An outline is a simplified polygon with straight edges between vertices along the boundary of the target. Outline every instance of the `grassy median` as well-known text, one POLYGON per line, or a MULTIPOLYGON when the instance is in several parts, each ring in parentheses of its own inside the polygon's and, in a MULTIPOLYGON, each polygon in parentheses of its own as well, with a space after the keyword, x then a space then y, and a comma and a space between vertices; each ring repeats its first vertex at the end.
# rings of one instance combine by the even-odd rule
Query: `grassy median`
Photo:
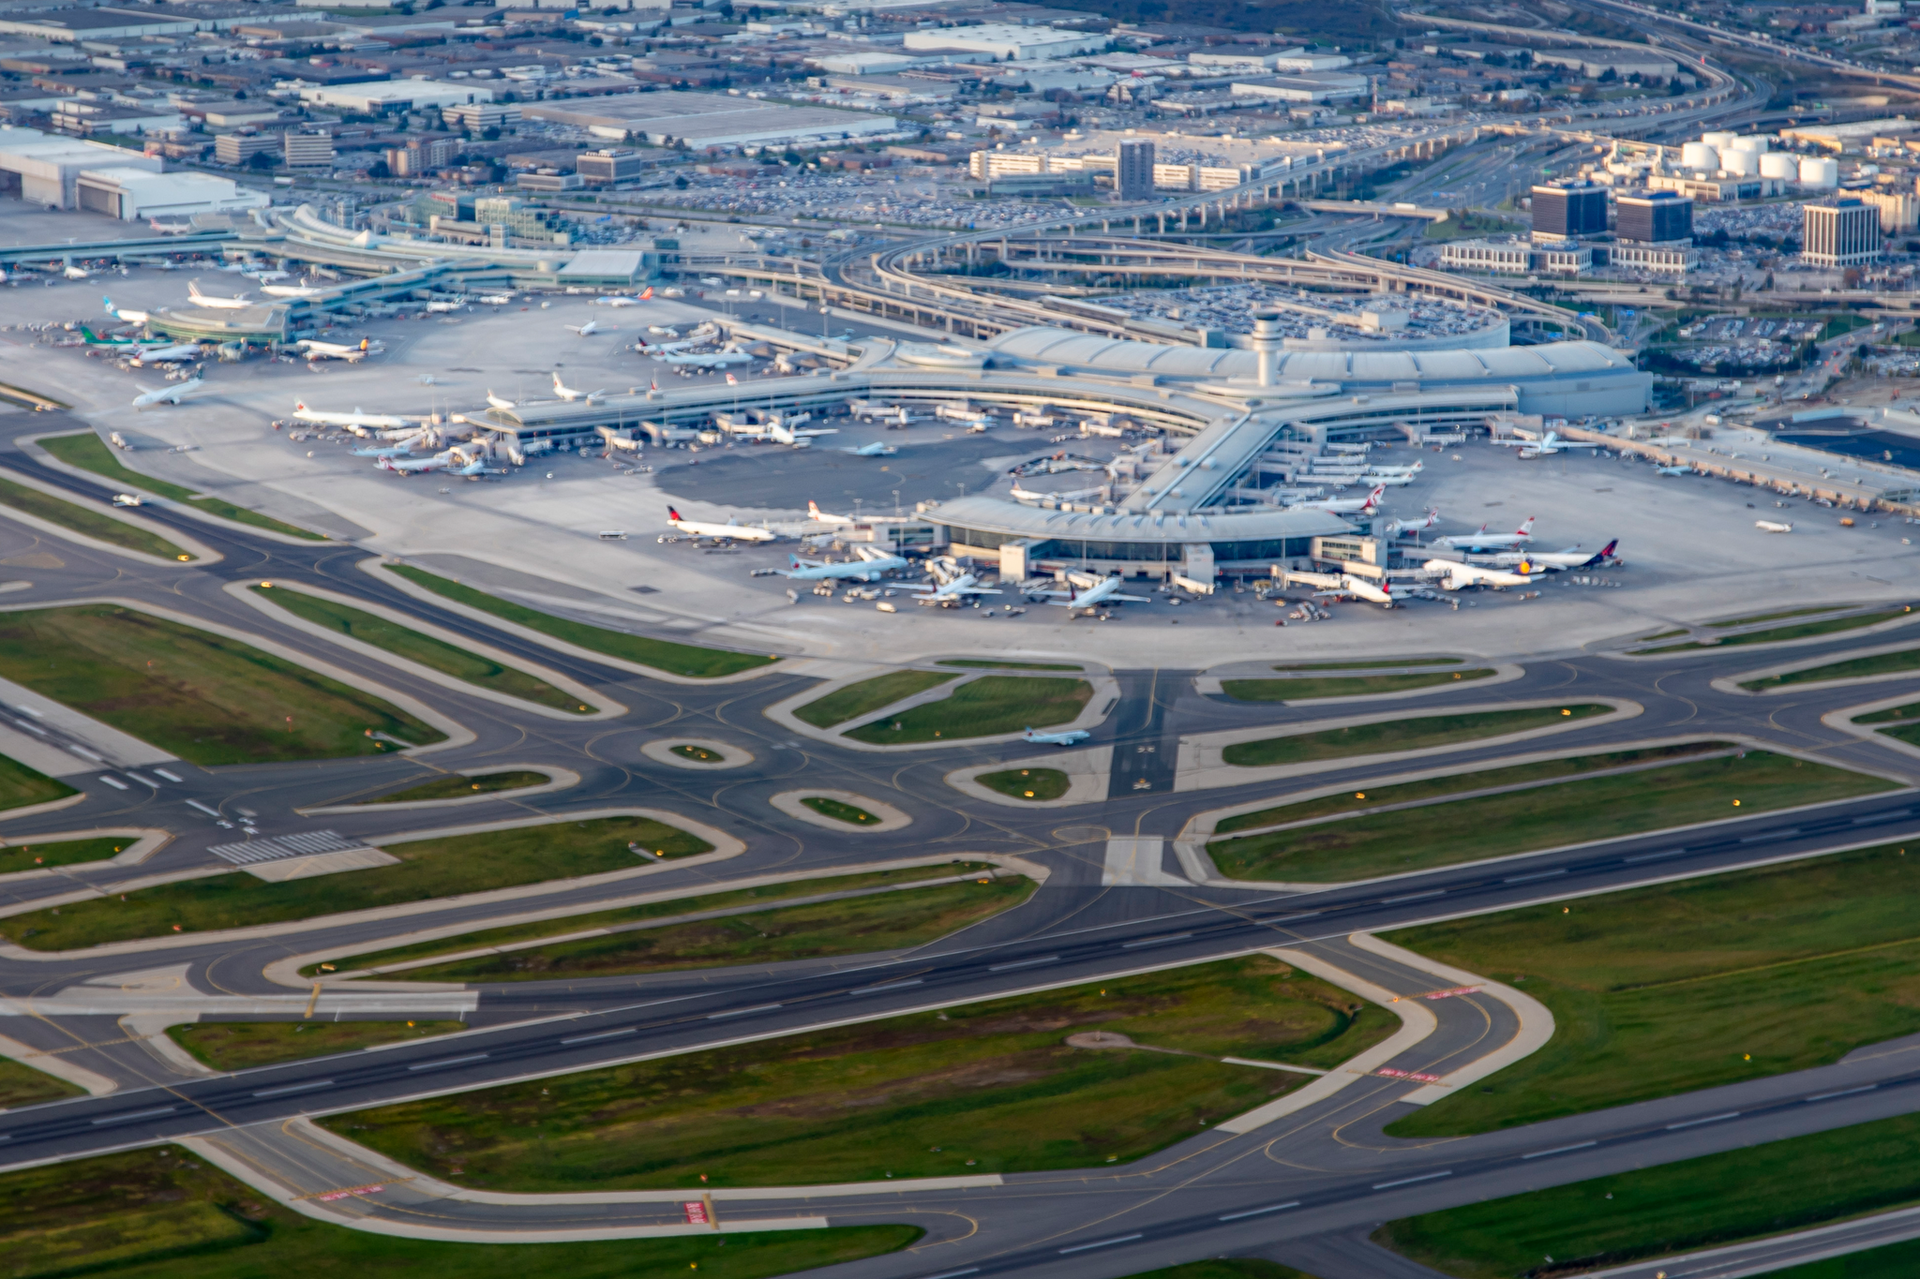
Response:
POLYGON ((110 859, 135 842, 137 837, 106 837, 48 843, 35 842, 29 835, 26 843, 0 845, 0 875, 38 868, 49 868, 110 859))
POLYGON ((331 1117, 327 1126, 417 1167, 478 1188, 528 1191, 804 1184, 1099 1166, 1146 1155, 1303 1084, 1309 1077, 1219 1062, 1226 1055, 1331 1067, 1392 1032, 1393 1015, 1262 955, 780 1038, 331 1117), (1181 1052, 1073 1049, 1066 1036, 1095 1029, 1181 1052))
POLYGON ((1756 691, 1799 684, 1903 673, 1920 670, 1920 648, 1911 648, 1840 661, 1777 674, 1740 683, 1740 688, 1756 691))
MULTIPOLYGON (((1324 882, 1369 878, 1868 794, 1897 788, 1885 779, 1760 751, 1748 751, 1495 794, 1430 803, 1213 842, 1207 850, 1229 878, 1324 882)), ((1524 766, 1448 779, 1468 787, 1500 785, 1499 775, 1532 771, 1524 766)), ((1371 804, 1393 803, 1392 792, 1433 783, 1365 792, 1371 804)), ((1265 810, 1270 820, 1287 821, 1282 810, 1265 810)))
POLYGON ((1496 673, 1490 667, 1454 672, 1440 671, 1362 676, 1276 679, 1243 679, 1222 681, 1222 690, 1226 696, 1243 701, 1270 703, 1300 701, 1324 698, 1381 694, 1407 691, 1444 684, 1482 679, 1496 673))
POLYGON ((205 1022, 169 1027, 166 1033, 202 1064, 219 1071, 235 1071, 459 1031, 468 1028, 460 1021, 380 1022, 366 1021, 305 1021, 205 1022))
POLYGON ((1911 606, 1897 606, 1868 613, 1813 621, 1723 637, 1711 642, 1700 640, 1671 645, 1633 650, 1641 654, 1655 654, 1771 643, 1836 634, 1882 623, 1911 613, 1911 606))
POLYGON ((1920 1272, 1920 1240, 1912 1240, 1770 1272, 1767 1279, 1909 1279, 1920 1272))
POLYGON ((0 936, 37 950, 58 951, 113 941, 260 925, 631 868, 644 862, 711 851, 711 845, 691 834, 639 817, 613 817, 395 843, 385 848, 400 864, 278 883, 266 882, 244 872, 190 880, 0 919, 0 936))
POLYGON ((10 1109, 73 1097, 86 1095, 83 1088, 16 1061, 0 1058, 0 1109, 10 1109))
POLYGON ((1920 703, 1912 703, 1858 717, 1854 722, 1871 725, 1892 725, 1878 730, 1887 736, 1912 744, 1920 744, 1920 705, 1920 703))
POLYGON ((1476 1085, 1397 1122, 1391 1132, 1408 1137, 1481 1132, 1827 1064, 1860 1047, 1920 1031, 1920 931, 1910 906, 1920 888, 1920 848, 1894 845, 1395 932, 1391 940, 1432 957, 1517 986, 1552 1010, 1557 1029, 1546 1047, 1476 1085))
POLYGON ((1613 713, 1611 705, 1582 703, 1563 706, 1431 715, 1295 734, 1229 745, 1222 753, 1223 762, 1231 766, 1262 767, 1431 748, 1549 727, 1553 724, 1613 713))
POLYGON ((99 511, 6 479, 0 479, 0 504, 111 545, 169 560, 190 561, 195 558, 181 547, 149 531, 99 511))
POLYGON ((377 732, 416 746, 443 740, 446 735, 384 701, 234 639, 114 605, 101 604, 0 614, 0 675, 194 763, 206 766, 379 754, 392 748, 377 732))
POLYGON ((822 816, 857 827, 880 825, 881 819, 866 810, 845 802, 825 796, 806 796, 799 801, 803 806, 822 816))
POLYGON ((0 1194, 10 1210, 0 1217, 0 1244, 6 1251, 9 1274, 19 1276, 105 1275, 117 1279, 260 1279, 264 1276, 297 1276, 301 1279, 361 1279, 411 1271, 441 1279, 523 1279, 528 1275, 563 1275, 571 1279, 670 1279, 764 1279, 891 1252, 912 1244, 922 1233, 916 1226, 887 1225, 566 1243, 455 1244, 394 1237, 316 1221, 279 1204, 175 1146, 101 1156, 0 1175, 0 1194))
POLYGON ((904 744, 1016 732, 1027 727, 1044 728, 1072 722, 1081 714, 1092 695, 1092 685, 1085 680, 1053 677, 986 676, 961 685, 945 698, 922 704, 846 732, 845 737, 872 744, 904 744))
POLYGON ((1304 1272, 1278 1263, 1256 1258, 1218 1258, 1203 1260, 1135 1275, 1130 1279, 1315 1279, 1304 1272))
MULTIPOLYGON (((606 930, 600 935, 479 955, 392 974, 403 980, 476 983, 626 975, 674 970, 794 961, 836 955, 875 953, 923 945, 1026 902, 1037 885, 1022 877, 937 885, 676 923, 672 919, 709 910, 740 910, 754 890, 607 912, 548 923, 548 934, 606 930), (658 919, 668 910, 659 926, 637 916, 650 908, 658 919), (721 898, 734 898, 731 907, 718 904, 721 898)), ((469 934, 456 944, 426 943, 447 952, 503 943, 483 941, 484 934, 469 934)))
POLYGON ((978 775, 974 780, 995 792, 1019 799, 1037 801, 1057 799, 1065 795, 1071 783, 1067 774, 1061 770, 1041 768, 1002 771, 978 775))
POLYGON ((286 588, 274 589, 263 584, 249 588, 254 594, 303 619, 478 687, 550 708, 577 714, 593 710, 553 685, 513 666, 508 666, 357 608, 286 588))
MULTIPOLYGON (((994 869, 986 863, 957 862, 819 879, 795 880, 749 888, 662 900, 600 912, 494 928, 362 954, 304 968, 301 974, 311 977, 326 973, 364 970, 486 948, 508 946, 595 929, 613 929, 655 921, 670 921, 690 914, 747 907, 763 907, 797 898, 886 888, 994 869)), ((675 966, 703 966, 691 951, 681 949, 675 966)))
POLYGON ((765 666, 780 659, 774 656, 715 649, 647 637, 566 619, 500 598, 411 566, 387 564, 384 568, 438 595, 580 648, 675 674, 700 678, 715 678, 765 666))
MULTIPOLYGON (((62 782, 44 775, 9 757, 0 756, 0 811, 62 799, 77 793, 76 789, 62 782)), ((83 857, 73 860, 91 860, 83 857)))
POLYGON ((365 802, 381 804, 457 799, 528 788, 546 784, 550 779, 546 774, 527 770, 514 770, 495 773, 469 775, 459 774, 447 775, 365 802))
POLYGON ((1920 1115, 1908 1115, 1388 1222, 1374 1234, 1375 1240, 1458 1279, 1509 1279, 1517 1275, 1565 1275, 1793 1231, 1920 1201, 1920 1169, 1911 1156, 1920 1138, 1920 1115))
POLYGON ((795 717, 818 728, 827 728, 866 714, 954 679, 958 675, 912 670, 902 670, 856 682, 794 710, 795 717))
POLYGON ((308 540, 327 540, 325 535, 284 522, 212 496, 196 494, 195 490, 128 469, 96 435, 88 433, 40 439, 39 445, 59 461, 104 477, 116 485, 174 500, 223 519, 308 540))

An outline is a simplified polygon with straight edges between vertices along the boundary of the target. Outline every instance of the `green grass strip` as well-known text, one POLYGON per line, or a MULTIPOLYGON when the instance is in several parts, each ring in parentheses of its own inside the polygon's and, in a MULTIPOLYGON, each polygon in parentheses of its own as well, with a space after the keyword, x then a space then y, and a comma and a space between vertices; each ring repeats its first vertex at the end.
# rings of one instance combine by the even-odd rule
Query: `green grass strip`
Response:
MULTIPOLYGON (((1909 1279, 1920 1272, 1920 1239, 1903 1242, 1769 1272, 1767 1279, 1909 1279)), ((1917 340, 1906 345, 1920 345, 1920 333, 1901 334, 1902 339, 1913 337, 1917 340)))
POLYGON ((821 728, 831 727, 958 678, 958 675, 912 670, 900 670, 853 683, 795 709, 795 716, 808 724, 821 728))
POLYGON ((531 1274, 594 1279, 767 1279, 898 1251, 922 1236, 917 1226, 885 1225, 742 1233, 708 1232, 656 1239, 523 1244, 449 1243, 385 1236, 318 1221, 285 1207, 177 1147, 160 1147, 79 1160, 0 1175, 0 1193, 10 1210, 0 1217, 0 1243, 6 1250, 10 1274, 22 1276, 109 1274, 126 1279, 259 1279, 263 1276, 297 1276, 301 1279, 361 1279, 410 1271, 443 1279, 524 1279, 531 1274))
POLYGON ((773 904, 792 898, 913 883, 917 881, 991 869, 986 863, 956 862, 932 866, 814 879, 796 880, 750 888, 669 899, 593 913, 494 928, 309 965, 302 969, 302 976, 313 977, 324 973, 358 971, 482 948, 508 945, 592 929, 606 928, 752 904, 773 904))
POLYGON ((1570 1274, 1801 1229, 1920 1201, 1920 1166, 1911 1157, 1920 1136, 1920 1115, 1908 1115, 1389 1222, 1373 1238, 1417 1261, 1460 1279, 1501 1279, 1541 1273, 1545 1256, 1552 1256, 1552 1274, 1570 1274))
POLYGON ((669 858, 708 852, 712 846, 690 834, 637 816, 550 824, 394 844, 387 850, 400 864, 272 884, 242 872, 176 883, 7 918, 0 925, 5 937, 38 950, 64 950, 112 941, 266 924, 630 868, 652 859, 656 849, 669 858))
POLYGON ((825 796, 808 796, 799 800, 802 805, 823 816, 855 826, 867 826, 880 824, 881 819, 869 812, 854 805, 825 796))
POLYGON ((1885 779, 1764 752, 1748 751, 1742 756, 1725 756, 1316 823, 1210 844, 1209 852, 1227 877, 1305 882, 1333 882, 1404 873, 1487 858, 1852 797, 1897 788, 1885 779))
POLYGON ((971 668, 1021 669, 1055 671, 1075 671, 1083 669, 1080 664, 1056 664, 976 659, 944 659, 936 661, 935 665, 971 668))
MULTIPOLYGON (((55 779, 45 776, 9 757, 0 756, 0 811, 58 800, 78 793, 76 789, 55 779)), ((46 864, 63 864, 55 861, 46 864)), ((0 849, 1 856, 6 850, 0 849)))
POLYGON ((337 1116, 321 1121, 423 1171, 446 1177, 457 1163, 462 1184, 493 1190, 555 1191, 810 1184, 1099 1166, 1147 1155, 1301 1085, 1307 1077, 1221 1063, 1225 1055, 1330 1068, 1392 1032, 1397 1018, 1266 956, 1253 956, 818 1031, 337 1116), (1095 1029, 1199 1055, 1069 1048, 1065 1036, 1095 1029))
POLYGON ((0 1109, 9 1109, 86 1095, 85 1089, 11 1059, 0 1059, 0 1109))
POLYGON ((1018 799, 1038 801, 1057 799, 1065 795, 1070 785, 1068 774, 1060 770, 1041 768, 1030 768, 989 773, 976 776, 976 781, 994 791, 1018 799))
POLYGON ((365 802, 380 804, 464 798, 543 785, 551 779, 546 774, 527 770, 514 770, 499 773, 445 776, 365 802))
POLYGON ((192 561, 195 557, 173 543, 149 531, 103 513, 65 500, 31 487, 0 478, 0 504, 106 543, 160 558, 181 561, 192 561))
POLYGON ((102 604, 0 614, 0 675, 85 713, 200 766, 382 754, 392 745, 373 734, 386 734, 408 745, 443 741, 446 735, 383 700, 234 639, 114 605, 102 604))
POLYGON ((1783 610, 1709 623, 1710 629, 1726 629, 1797 617, 1836 612, 1858 605, 1825 605, 1783 610))
POLYGON ((1633 650, 1642 654, 1655 654, 1780 642, 1848 631, 1875 625, 1911 613, 1911 606, 1901 606, 1868 613, 1816 621, 1730 636, 1712 642, 1698 641, 1633 650))
POLYGON ((16 845, 0 845, 0 875, 35 869, 44 869, 110 859, 135 842, 135 837, 107 837, 41 844, 28 835, 28 842, 16 845))
POLYGON ((96 435, 89 433, 40 439, 39 443, 50 455, 67 464, 99 475, 118 485, 178 501, 220 518, 312 541, 328 540, 325 535, 287 523, 215 497, 197 494, 194 490, 127 468, 96 435))
POLYGON ((310 622, 479 687, 539 705, 576 714, 589 713, 593 709, 562 690, 515 667, 507 666, 366 611, 294 590, 257 585, 249 589, 256 595, 310 622))
POLYGON ((1222 752, 1222 761, 1231 766, 1260 767, 1422 749, 1521 732, 1613 712, 1609 705, 1580 703, 1566 706, 1449 714, 1401 719, 1232 744, 1222 752))
POLYGON ((1739 687, 1753 691, 1807 683, 1901 673, 1920 669, 1920 647, 1917 647, 1836 662, 1777 674, 1741 683, 1739 687))
POLYGON ((1226 680, 1222 682, 1223 693, 1236 700, 1271 703, 1301 701, 1322 698, 1391 693, 1462 681, 1483 679, 1496 673, 1490 668, 1480 668, 1461 672, 1430 672, 1346 677, 1226 680))
POLYGON ((273 1022, 207 1022, 169 1027, 166 1033, 202 1064, 219 1071, 241 1070, 459 1031, 468 1028, 461 1021, 377 1022, 277 1021, 273 1022))
POLYGON ((1491 1130, 1829 1064, 1856 1048, 1920 1031, 1919 932, 1910 905, 1920 885, 1920 848, 1898 844, 1398 932, 1393 940, 1437 959, 1512 983, 1548 1006, 1557 1023, 1552 1041, 1525 1060, 1392 1126, 1394 1134, 1412 1137, 1491 1130))
POLYGON ((1092 695, 1092 685, 1085 680, 1051 677, 985 676, 956 688, 950 696, 850 730, 845 737, 874 744, 905 744, 945 738, 966 738, 1019 731, 1024 727, 1045 728, 1077 720, 1092 695))
POLYGON ((1216 1258, 1203 1260, 1135 1275, 1130 1279, 1316 1279, 1305 1272, 1274 1262, 1256 1258, 1216 1258))
POLYGON ((383 567, 434 593, 569 644, 595 652, 680 675, 702 678, 715 678, 761 667, 780 660, 773 656, 714 649, 645 637, 574 621, 522 606, 411 566, 387 564, 383 567))

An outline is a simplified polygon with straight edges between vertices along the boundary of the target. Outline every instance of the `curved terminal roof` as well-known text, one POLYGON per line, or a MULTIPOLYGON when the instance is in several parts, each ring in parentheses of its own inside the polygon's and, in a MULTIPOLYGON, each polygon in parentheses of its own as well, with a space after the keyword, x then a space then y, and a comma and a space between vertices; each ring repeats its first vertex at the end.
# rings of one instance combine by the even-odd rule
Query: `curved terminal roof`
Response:
POLYGON ((1130 511, 1104 514, 1033 507, 991 495, 977 494, 944 501, 926 513, 928 519, 947 526, 989 532, 1008 537, 1038 539, 1084 539, 1097 542, 1149 542, 1176 545, 1204 542, 1247 542, 1353 534, 1356 529, 1337 516, 1319 510, 1279 509, 1228 513, 1218 510, 1202 510, 1184 514, 1130 511))

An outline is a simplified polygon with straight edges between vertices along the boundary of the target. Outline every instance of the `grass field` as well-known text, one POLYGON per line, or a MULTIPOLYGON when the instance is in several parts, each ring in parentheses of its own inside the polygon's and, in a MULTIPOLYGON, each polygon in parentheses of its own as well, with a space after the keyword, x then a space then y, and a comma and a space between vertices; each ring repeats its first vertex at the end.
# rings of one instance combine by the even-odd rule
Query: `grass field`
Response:
POLYGON ((11 1059, 0 1058, 0 1109, 9 1109, 72 1097, 85 1095, 84 1089, 11 1059))
POLYGON ((854 683, 796 709, 794 715, 802 721, 819 728, 827 728, 876 710, 954 679, 958 675, 912 670, 900 670, 854 683))
MULTIPOLYGON (((1748 751, 1742 756, 1721 756, 1507 792, 1333 820, 1212 843, 1208 850, 1223 873, 1232 878, 1319 882, 1369 878, 1895 789, 1895 784, 1884 779, 1764 752, 1748 751)), ((1374 791, 1370 800, 1381 802, 1382 791, 1374 791)))
POLYGON ((384 568, 436 594, 580 648, 676 674, 700 678, 715 678, 765 666, 780 659, 773 656, 716 649, 645 637, 573 621, 511 602, 411 566, 387 564, 384 568))
POLYGON ((1835 618, 1830 618, 1724 637, 1714 642, 1697 641, 1633 650, 1638 653, 1654 654, 1779 642, 1845 632, 1882 623, 1911 612, 1911 606, 1900 606, 1867 613, 1835 618))
POLYGON ((1251 1258, 1220 1258, 1203 1260, 1135 1275, 1130 1279, 1315 1279, 1309 1274, 1275 1262, 1251 1258))
POLYGON ((1752 691, 1762 691, 1772 688, 1807 683, 1901 673, 1920 670, 1920 648, 1912 648, 1852 659, 1777 674, 1740 683, 1740 687, 1752 691))
POLYGON ((1920 1201, 1920 1168, 1910 1156, 1920 1138, 1920 1115, 1909 1115, 1389 1222, 1373 1237, 1410 1257, 1460 1279, 1501 1279, 1539 1273, 1543 1256, 1553 1257, 1553 1274, 1567 1274, 1798 1229, 1920 1201))
POLYGON ((170 560, 189 561, 195 559, 181 547, 153 533, 95 510, 6 479, 0 479, 0 504, 112 545, 170 560))
POLYGON ((1228 680, 1222 682, 1223 693, 1237 700, 1259 702, 1301 701, 1322 698, 1399 692, 1455 682, 1478 680, 1495 674, 1492 669, 1479 668, 1467 671, 1451 672, 1443 671, 1381 675, 1313 678, 1228 680))
POLYGON ((1855 722, 1874 725, 1887 724, 1893 726, 1878 730, 1886 735, 1911 744, 1920 744, 1920 719, 1920 703, 1911 703, 1858 717, 1855 722))
POLYGON ((136 841, 131 837, 103 837, 52 843, 35 842, 17 845, 0 845, 0 874, 110 859, 136 841))
POLYGON ((277 1021, 273 1022, 206 1022, 169 1027, 166 1033, 201 1063, 218 1071, 235 1071, 430 1036, 464 1030, 465 1023, 457 1021, 384 1022, 277 1021))
POLYGON ((1909 1279, 1920 1272, 1920 1239, 1882 1247, 1771 1272, 1766 1279, 1909 1279))
POLYGON ((309 540, 327 540, 324 535, 270 517, 212 496, 196 495, 195 490, 128 469, 98 437, 90 433, 41 439, 39 444, 59 461, 104 477, 115 484, 177 501, 220 518, 309 540))
POLYGON ((328 1118, 329 1127, 419 1167, 482 1189, 544 1191, 689 1186, 782 1185, 1079 1167, 1138 1158, 1300 1085, 1307 1077, 1209 1060, 1226 1055, 1330 1067, 1392 1032, 1392 1015, 1261 955, 804 1034, 328 1118), (1139 1042, 1200 1054, 1074 1049, 1062 1042, 1069 1033, 1099 1029, 1127 1034, 1139 1042))
POLYGON ((823 816, 855 826, 879 825, 881 819, 857 806, 824 796, 808 796, 799 800, 802 805, 823 816))
POLYGON ((924 704, 846 732, 848 738, 875 744, 906 744, 945 738, 965 738, 1014 732, 1026 727, 1042 728, 1070 722, 1078 717, 1092 696, 1092 685, 1085 680, 1053 677, 985 676, 961 686, 946 698, 924 704))
POLYGON ((0 922, 0 935, 36 950, 65 950, 104 942, 257 925, 630 868, 660 849, 669 858, 708 852, 712 846, 692 835, 640 817, 615 817, 535 826, 395 844, 386 849, 401 864, 279 883, 268 883, 242 872, 180 882, 10 917, 0 922))
POLYGON ((42 774, 8 757, 0 756, 0 811, 61 799, 76 793, 75 788, 42 774))
MULTIPOLYGON (((688 914, 749 906, 772 906, 782 901, 831 893, 859 891, 993 869, 988 864, 956 862, 933 866, 795 881, 647 903, 594 913, 494 928, 358 955, 304 968, 303 976, 361 970, 491 947, 505 946, 594 929, 615 929, 652 921, 677 919, 688 914)), ((950 907, 918 896, 925 888, 901 895, 913 899, 866 907, 840 903, 842 917, 887 927, 917 927, 930 912, 936 914, 950 907)), ((670 960, 665 967, 701 967, 713 962, 704 949, 712 938, 709 924, 686 933, 665 937, 677 924, 652 930, 652 957, 670 960)), ((755 955, 762 941, 775 943, 774 950, 792 949, 797 944, 784 925, 797 917, 782 914, 774 936, 755 926, 752 941, 731 933, 723 945, 755 955)), ((871 940, 857 943, 855 950, 876 948, 871 940)), ((977 897, 956 899, 963 903, 987 900, 977 897)), ((503 964, 497 971, 512 971, 503 964)))
POLYGON ((1040 801, 1061 798, 1067 791, 1071 782, 1068 775, 1061 770, 1042 768, 1003 771, 979 775, 974 780, 994 791, 1015 798, 1040 801))
POLYGON ((1613 713, 1611 706, 1581 703, 1566 706, 1447 714, 1387 721, 1239 743, 1225 748, 1222 761, 1231 766, 1260 767, 1429 748, 1543 728, 1555 723, 1613 713))
POLYGON ((763 1279, 897 1250, 914 1242, 922 1232, 916 1227, 891 1225, 551 1244, 448 1244, 375 1234, 316 1221, 271 1202, 266 1197, 178 1148, 161 1146, 0 1175, 0 1193, 10 1210, 0 1217, 0 1237, 10 1276, 104 1276, 110 1279, 247 1279, 373 1279, 412 1272, 440 1279, 523 1279, 530 1275, 562 1275, 572 1279, 678 1279, 697 1270, 699 1279, 763 1279))
POLYGON ((380 804, 464 798, 543 785, 550 780, 546 774, 527 770, 514 770, 495 773, 470 775, 447 775, 367 802, 380 804))
POLYGON ((384 733, 416 746, 443 740, 446 735, 377 698, 236 640, 113 605, 104 604, 0 614, 0 675, 196 764, 208 766, 378 754, 390 747, 369 734, 384 733))
POLYGON ((1920 932, 1909 905, 1920 884, 1920 846, 1905 855, 1897 845, 1611 894, 1566 905, 1552 904, 1394 933, 1391 939, 1431 957, 1515 984, 1551 1009, 1557 1028, 1548 1046, 1469 1089, 1426 1108, 1393 1126, 1396 1135, 1418 1136, 1485 1131, 1831 1063, 1860 1046, 1920 1031, 1920 932))
POLYGON ((1280 671, 1319 670, 1342 670, 1461 665, 1464 659, 1457 657, 1425 657, 1421 658, 1399 659, 1388 658, 1354 661, 1311 663, 1276 664, 1271 668, 1280 671))
POLYGON ((1776 611, 1709 623, 1710 629, 1725 629, 1818 614, 1830 613, 1856 606, 1848 605, 1824 605, 1776 611))
POLYGON ((253 593, 303 619, 478 687, 550 708, 578 714, 592 711, 571 695, 537 677, 354 607, 291 590, 269 588, 263 585, 250 588, 253 593))

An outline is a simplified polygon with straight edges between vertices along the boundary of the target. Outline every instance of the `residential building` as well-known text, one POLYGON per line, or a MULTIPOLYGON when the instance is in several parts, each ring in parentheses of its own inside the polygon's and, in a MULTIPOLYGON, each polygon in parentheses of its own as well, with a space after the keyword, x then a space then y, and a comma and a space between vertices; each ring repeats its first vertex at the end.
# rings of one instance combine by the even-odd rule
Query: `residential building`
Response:
POLYGON ((1141 200, 1150 198, 1154 195, 1155 177, 1154 142, 1147 140, 1128 139, 1119 142, 1115 183, 1118 196, 1124 200, 1141 200))

